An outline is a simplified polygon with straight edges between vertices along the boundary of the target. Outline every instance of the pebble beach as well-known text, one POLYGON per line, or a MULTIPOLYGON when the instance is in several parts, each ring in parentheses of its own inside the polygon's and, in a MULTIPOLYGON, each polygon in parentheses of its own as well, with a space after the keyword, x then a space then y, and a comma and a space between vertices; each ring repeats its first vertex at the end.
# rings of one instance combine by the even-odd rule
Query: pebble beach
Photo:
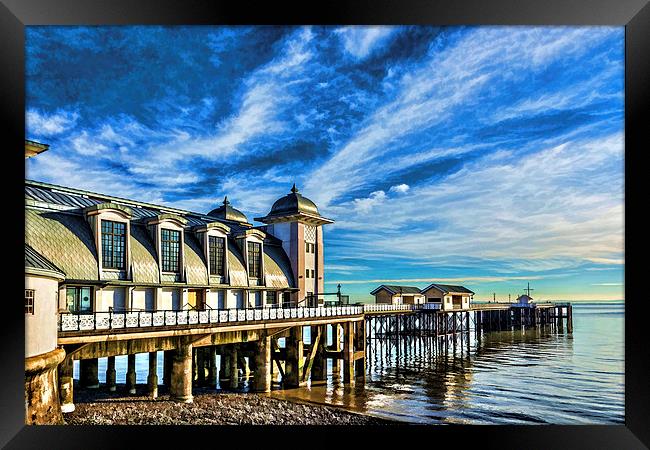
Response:
POLYGON ((207 389, 195 388, 193 403, 185 404, 174 402, 163 389, 156 400, 146 396, 145 386, 139 386, 135 395, 128 395, 124 386, 118 386, 116 392, 109 392, 104 389, 87 390, 75 389, 75 411, 64 414, 65 423, 71 425, 378 425, 395 423, 383 419, 351 412, 337 408, 313 404, 301 404, 272 398, 264 394, 227 392, 217 392, 207 389))

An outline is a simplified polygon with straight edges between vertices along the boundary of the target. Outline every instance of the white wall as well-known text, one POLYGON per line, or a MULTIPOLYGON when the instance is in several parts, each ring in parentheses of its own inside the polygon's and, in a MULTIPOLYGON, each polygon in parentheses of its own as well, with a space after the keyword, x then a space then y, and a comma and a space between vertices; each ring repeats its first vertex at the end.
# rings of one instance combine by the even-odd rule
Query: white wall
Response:
POLYGON ((108 312, 110 306, 118 311, 123 311, 128 305, 126 297, 126 290, 129 288, 117 287, 108 287, 95 292, 95 312, 108 312))
POLYGON ((224 290, 210 289, 210 292, 206 292, 206 303, 210 308, 217 309, 225 309, 225 294, 224 290))
POLYGON ((163 288, 161 293, 161 297, 159 300, 158 309, 163 310, 180 310, 181 305, 180 302, 181 298, 180 294, 179 289, 175 288, 163 288))
POLYGON ((34 314, 25 314, 25 358, 53 351, 57 346, 57 321, 58 307, 57 303, 58 281, 53 279, 28 275, 25 275, 25 289, 34 289, 34 314))
POLYGON ((227 291, 226 304, 226 308, 243 308, 243 291, 241 290, 228 289, 227 291))
POLYGON ((137 288, 133 290, 132 308, 137 311, 137 310, 141 310, 152 311, 154 308, 154 293, 153 289, 143 288, 137 288))

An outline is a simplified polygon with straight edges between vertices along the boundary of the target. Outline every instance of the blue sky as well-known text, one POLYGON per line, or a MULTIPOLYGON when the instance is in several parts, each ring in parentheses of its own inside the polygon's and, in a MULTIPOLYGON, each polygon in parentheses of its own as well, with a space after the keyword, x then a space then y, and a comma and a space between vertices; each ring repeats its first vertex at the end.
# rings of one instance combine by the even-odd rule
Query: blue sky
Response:
POLYGON ((289 192, 292 182, 318 205, 322 214, 337 221, 325 230, 326 284, 333 291, 337 283, 356 300, 369 299, 369 291, 383 282, 423 287, 434 281, 463 284, 476 292, 479 299, 516 297, 530 280, 536 299, 623 299, 624 253, 624 27, 221 27, 26 27, 26 137, 52 145, 49 151, 26 162, 26 178, 207 213, 226 196, 251 219, 266 214, 275 200, 289 192))

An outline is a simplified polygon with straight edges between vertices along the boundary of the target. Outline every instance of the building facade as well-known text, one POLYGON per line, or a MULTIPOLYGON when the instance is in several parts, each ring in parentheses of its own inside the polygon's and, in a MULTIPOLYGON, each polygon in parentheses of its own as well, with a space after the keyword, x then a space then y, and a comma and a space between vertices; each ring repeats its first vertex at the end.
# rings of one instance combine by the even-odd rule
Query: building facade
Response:
POLYGON ((425 296, 421 293, 419 288, 410 286, 386 285, 381 285, 370 293, 370 294, 375 296, 375 300, 377 304, 423 304, 425 301, 425 296))
MULTIPOLYGON (((275 202, 268 214, 259 220, 266 224, 257 228, 225 198, 222 204, 205 214, 156 205, 34 181, 25 180, 26 299, 25 303, 26 345, 26 423, 61 423, 61 410, 68 412, 75 407, 58 401, 68 397, 57 392, 57 384, 65 391, 65 383, 57 383, 57 365, 65 358, 65 352, 57 346, 57 323, 68 313, 84 315, 99 312, 267 308, 323 304, 323 225, 333 222, 321 216, 315 204, 298 193, 294 185, 291 193, 275 202), (34 392, 42 392, 44 398, 32 399, 34 392)), ((59 381, 73 382, 68 372, 59 381)))
POLYGON ((440 303, 442 311, 451 310, 458 310, 469 309, 474 292, 462 286, 440 284, 434 283, 421 290, 422 294, 426 297, 426 303, 440 303))

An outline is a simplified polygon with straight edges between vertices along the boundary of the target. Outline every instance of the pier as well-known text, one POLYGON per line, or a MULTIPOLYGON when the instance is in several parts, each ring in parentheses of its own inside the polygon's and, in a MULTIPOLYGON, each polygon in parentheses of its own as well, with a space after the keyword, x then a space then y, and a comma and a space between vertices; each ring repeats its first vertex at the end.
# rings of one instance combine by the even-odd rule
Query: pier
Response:
POLYGON ((257 308, 218 310, 136 311, 119 313, 61 314, 58 325, 58 344, 65 349, 66 357, 59 367, 59 391, 63 413, 74 411, 73 374, 73 360, 80 360, 79 386, 90 389, 99 387, 98 358, 107 358, 106 383, 109 392, 116 389, 115 356, 128 355, 127 388, 131 394, 135 392, 135 354, 146 353, 149 357, 147 388, 150 398, 156 398, 160 384, 167 387, 172 399, 179 402, 192 402, 192 386, 216 386, 218 378, 220 386, 236 389, 242 377, 247 377, 252 391, 269 393, 275 379, 284 389, 303 386, 309 381, 322 381, 327 378, 329 365, 334 373, 341 374, 346 385, 365 381, 367 352, 373 339, 413 336, 433 336, 439 338, 443 349, 469 340, 470 330, 478 337, 487 332, 542 326, 552 326, 572 332, 572 308, 570 303, 540 303, 523 308, 507 303, 473 304, 469 309, 444 311, 431 304, 400 305, 359 305, 277 308, 257 308), (157 374, 157 354, 160 350, 164 352, 163 380, 159 380, 157 374), (305 327, 309 327, 310 340, 306 342, 304 334, 305 327), (217 354, 221 362, 217 368, 217 354))

